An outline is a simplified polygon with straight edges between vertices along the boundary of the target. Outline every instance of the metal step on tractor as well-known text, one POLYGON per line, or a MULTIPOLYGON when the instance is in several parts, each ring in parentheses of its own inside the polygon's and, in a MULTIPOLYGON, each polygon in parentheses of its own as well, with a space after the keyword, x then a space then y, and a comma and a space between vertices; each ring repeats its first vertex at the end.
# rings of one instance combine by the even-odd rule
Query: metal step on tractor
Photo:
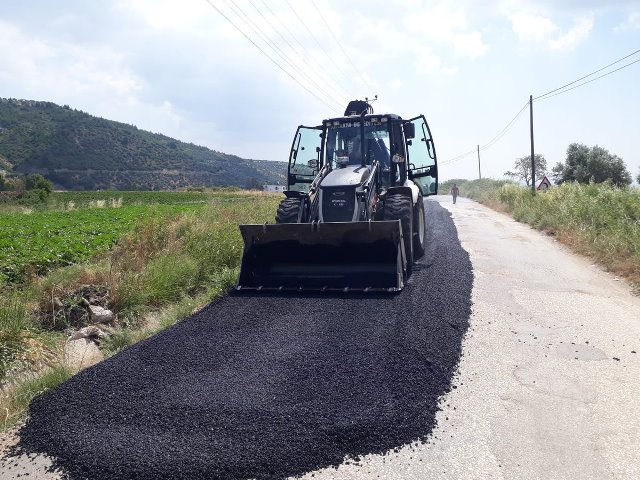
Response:
POLYGON ((298 126, 292 145, 288 168, 288 185, 277 211, 274 224, 254 225, 239 225, 245 246, 236 290, 355 291, 399 291, 404 287, 415 260, 424 254, 426 229, 423 197, 436 194, 438 190, 436 151, 428 124, 423 115, 406 120, 395 114, 375 114, 369 101, 350 101, 343 117, 325 119, 320 126, 298 126))

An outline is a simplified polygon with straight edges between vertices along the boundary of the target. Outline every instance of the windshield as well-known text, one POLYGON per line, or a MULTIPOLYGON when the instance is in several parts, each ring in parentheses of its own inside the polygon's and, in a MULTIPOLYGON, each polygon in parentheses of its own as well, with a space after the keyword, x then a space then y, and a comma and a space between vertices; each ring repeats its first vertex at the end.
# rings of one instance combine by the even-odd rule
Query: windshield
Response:
POLYGON ((333 168, 349 165, 361 165, 363 153, 365 157, 365 164, 370 165, 375 159, 382 165, 383 169, 388 168, 390 164, 390 146, 388 126, 386 122, 375 123, 365 120, 364 143, 361 136, 360 120, 349 122, 333 122, 327 127, 326 161, 331 163, 333 168))

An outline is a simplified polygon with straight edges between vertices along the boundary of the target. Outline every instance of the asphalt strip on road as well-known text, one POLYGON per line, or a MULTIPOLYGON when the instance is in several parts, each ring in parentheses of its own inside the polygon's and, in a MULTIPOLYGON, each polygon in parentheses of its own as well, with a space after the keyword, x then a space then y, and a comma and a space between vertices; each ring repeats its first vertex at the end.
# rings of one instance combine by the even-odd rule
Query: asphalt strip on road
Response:
POLYGON ((172 327, 76 375, 56 389, 36 398, 31 404, 29 420, 21 430, 20 453, 43 453, 55 457, 54 465, 72 479, 251 479, 268 480, 285 478, 350 461, 371 453, 384 453, 405 445, 426 440, 434 425, 439 398, 450 390, 471 312, 472 268, 468 254, 462 249, 450 214, 436 202, 426 201, 427 253, 417 264, 406 288, 399 295, 353 296, 232 295, 223 298, 172 327))

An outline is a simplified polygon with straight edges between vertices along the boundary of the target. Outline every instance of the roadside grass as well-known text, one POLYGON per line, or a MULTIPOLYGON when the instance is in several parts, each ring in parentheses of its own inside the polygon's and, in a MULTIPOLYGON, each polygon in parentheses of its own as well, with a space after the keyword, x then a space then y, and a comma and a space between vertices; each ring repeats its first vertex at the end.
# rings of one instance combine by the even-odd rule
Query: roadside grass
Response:
POLYGON ((13 295, 7 299, 0 301, 0 379, 4 377, 6 373, 11 367, 14 361, 26 348, 26 334, 31 326, 31 323, 26 305, 23 304, 17 296, 13 295))
POLYGON ((12 428, 24 418, 29 405, 33 399, 45 392, 56 387, 68 379, 75 373, 69 368, 64 365, 58 365, 54 367, 31 375, 7 389, 2 390, 0 398, 0 410, 4 415, 2 426, 2 431, 6 431, 12 428))
POLYGON ((640 285, 640 190, 616 187, 606 184, 594 185, 564 184, 545 192, 540 192, 534 196, 526 189, 509 187, 501 189, 498 194, 501 202, 507 206, 516 220, 529 224, 554 236, 580 253, 593 258, 609 270, 628 279, 637 286, 640 285))
POLYGON ((579 253, 593 259, 606 269, 630 281, 636 290, 640 290, 640 188, 619 188, 607 183, 599 184, 587 184, 567 183, 533 195, 531 189, 508 182, 500 186, 497 180, 493 187, 484 188, 473 181, 461 186, 461 194, 481 202, 494 209, 508 213, 516 220, 527 224, 550 235, 579 253))
POLYGON ((109 307, 117 314, 117 325, 111 337, 100 342, 105 355, 112 355, 132 344, 154 334, 196 311, 229 290, 237 276, 243 245, 237 224, 272 222, 281 195, 248 192, 222 191, 220 195, 210 194, 207 203, 198 208, 170 214, 141 216, 129 232, 119 237, 111 249, 79 263, 52 270, 43 277, 33 276, 18 284, 0 285, 0 338, 2 345, 0 352, 0 409, 5 415, 4 428, 14 425, 24 416, 31 392, 40 392, 71 375, 62 362, 66 325, 52 325, 46 313, 54 309, 57 299, 85 285, 102 285, 109 293, 109 307), (146 322, 149 317, 155 317, 155 322, 146 322), (41 374, 45 378, 39 383, 41 374))

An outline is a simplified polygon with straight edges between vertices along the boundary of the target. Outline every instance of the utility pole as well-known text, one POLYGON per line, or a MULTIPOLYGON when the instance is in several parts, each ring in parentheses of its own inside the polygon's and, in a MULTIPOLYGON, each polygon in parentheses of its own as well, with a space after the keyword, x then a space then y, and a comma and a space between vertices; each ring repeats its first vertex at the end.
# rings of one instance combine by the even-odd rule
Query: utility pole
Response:
POLYGON ((477 145, 478 166, 479 179, 482 179, 481 173, 481 169, 480 152, 479 145, 477 145))
POLYGON ((532 192, 534 196, 536 192, 535 160, 534 138, 533 123, 533 102, 532 95, 530 95, 530 102, 529 100, 530 108, 530 131, 531 153, 531 168, 532 188, 532 192))

